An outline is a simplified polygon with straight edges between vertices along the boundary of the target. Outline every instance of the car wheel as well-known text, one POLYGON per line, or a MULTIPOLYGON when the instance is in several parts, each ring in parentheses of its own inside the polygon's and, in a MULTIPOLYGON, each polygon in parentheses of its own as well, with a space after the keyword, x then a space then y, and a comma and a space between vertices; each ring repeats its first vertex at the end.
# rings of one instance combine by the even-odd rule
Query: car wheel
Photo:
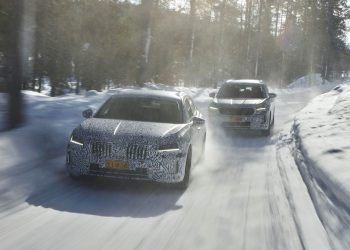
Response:
POLYGON ((85 177, 83 175, 75 174, 70 171, 68 171, 69 176, 72 180, 79 181, 83 179, 85 177))
POLYGON ((271 134, 271 124, 267 130, 262 130, 261 132, 263 136, 270 136, 271 134))
MULTIPOLYGON (((274 114, 276 113, 273 113, 273 115, 271 123, 271 127, 274 127, 275 121, 275 115, 274 114)), ((272 115, 272 114, 271 113, 271 115, 272 115)))
POLYGON ((72 180, 77 181, 81 180, 82 178, 82 176, 78 175, 76 175, 69 173, 69 176, 72 180))
POLYGON ((269 126, 267 130, 263 130, 261 131, 263 136, 270 136, 272 133, 273 128, 274 124, 274 117, 271 119, 273 119, 271 122, 270 120, 269 126))
POLYGON ((192 161, 192 152, 191 147, 188 152, 186 160, 185 173, 183 180, 179 183, 177 185, 178 188, 182 189, 186 189, 188 187, 190 178, 190 173, 192 161))
POLYGON ((200 156, 199 161, 203 160, 203 159, 205 155, 205 150, 206 144, 205 146, 206 140, 206 135, 205 133, 202 144, 201 152, 200 156))

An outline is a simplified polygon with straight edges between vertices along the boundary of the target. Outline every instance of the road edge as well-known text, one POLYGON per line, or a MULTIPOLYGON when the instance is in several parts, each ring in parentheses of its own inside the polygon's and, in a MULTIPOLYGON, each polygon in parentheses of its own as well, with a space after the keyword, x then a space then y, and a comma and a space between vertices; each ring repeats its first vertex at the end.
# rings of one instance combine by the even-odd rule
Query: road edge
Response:
POLYGON ((291 134, 288 130, 292 124, 288 124, 281 133, 278 139, 276 151, 276 155, 277 163, 280 175, 283 182, 284 188, 290 207, 299 237, 304 249, 309 250, 317 249, 320 250, 325 250, 332 249, 329 240, 328 235, 318 215, 306 183, 305 182, 294 157, 294 146, 295 142, 292 130, 291 134))

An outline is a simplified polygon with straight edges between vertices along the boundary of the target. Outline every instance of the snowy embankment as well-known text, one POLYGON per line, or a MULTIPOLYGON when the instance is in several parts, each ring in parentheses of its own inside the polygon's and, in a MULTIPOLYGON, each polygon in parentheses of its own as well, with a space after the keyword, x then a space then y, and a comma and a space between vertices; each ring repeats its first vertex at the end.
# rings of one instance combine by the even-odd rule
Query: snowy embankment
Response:
MULTIPOLYGON (((314 99, 311 103, 298 114, 295 120, 293 128, 298 147, 301 151, 303 157, 309 164, 312 169, 312 173, 318 180, 323 182, 332 193, 350 210, 350 87, 345 85, 334 88, 335 89, 314 99)), ((296 159, 298 161, 303 159, 296 159)))
MULTIPOLYGON (((296 166, 300 172, 313 203, 314 208, 323 226, 327 232, 328 238, 333 248, 338 249, 350 249, 350 239, 347 237, 350 233, 350 86, 346 85, 339 85, 331 91, 321 95, 312 100, 307 106, 296 115, 291 131, 288 134, 291 125, 282 132, 280 136, 277 157, 280 158, 280 165, 289 168, 288 166, 296 166), (291 155, 289 160, 285 150, 290 151, 291 155)), ((297 202, 298 199, 295 194, 291 193, 291 197, 297 202)), ((299 210, 298 216, 303 213, 307 210, 299 210)))
POLYGON ((329 85, 339 84, 343 81, 340 80, 334 81, 331 82, 322 78, 321 74, 310 74, 305 76, 304 76, 297 79, 291 83, 286 87, 289 89, 305 89, 310 88, 327 89, 329 85))
POLYGON ((50 97, 30 91, 24 91, 23 96, 26 104, 25 109, 25 118, 26 122, 24 126, 17 129, 1 133, 0 142, 0 158, 2 163, 0 169, 1 173, 7 172, 8 169, 11 173, 12 166, 22 166, 23 163, 28 163, 33 161, 47 159, 63 153, 71 131, 82 119, 81 112, 88 108, 97 108, 106 97, 105 95, 91 97, 87 97, 70 95, 62 97, 50 97))

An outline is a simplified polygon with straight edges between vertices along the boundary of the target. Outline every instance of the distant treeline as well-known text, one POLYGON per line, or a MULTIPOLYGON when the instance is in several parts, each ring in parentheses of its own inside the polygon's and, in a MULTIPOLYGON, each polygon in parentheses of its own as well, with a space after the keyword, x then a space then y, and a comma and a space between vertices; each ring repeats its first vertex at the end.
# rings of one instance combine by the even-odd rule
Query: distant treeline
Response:
MULTIPOLYGON (((182 82, 189 85, 214 85, 219 81, 230 78, 256 78, 263 79, 282 85, 308 73, 320 73, 326 79, 337 76, 343 71, 348 71, 350 59, 345 37, 348 8, 346 0, 193 0, 175 1, 155 0, 129 1, 107 0, 26 0, 25 11, 31 10, 23 14, 24 26, 24 33, 32 36, 24 53, 26 75, 24 82, 39 82, 42 77, 49 77, 53 86, 74 78, 86 89, 100 89, 109 84, 141 84, 147 81, 152 81, 170 84, 182 82)), ((1 63, 5 64, 11 52, 8 48, 12 41, 11 31, 16 9, 9 0, 0 0, 0 41, 1 63)))

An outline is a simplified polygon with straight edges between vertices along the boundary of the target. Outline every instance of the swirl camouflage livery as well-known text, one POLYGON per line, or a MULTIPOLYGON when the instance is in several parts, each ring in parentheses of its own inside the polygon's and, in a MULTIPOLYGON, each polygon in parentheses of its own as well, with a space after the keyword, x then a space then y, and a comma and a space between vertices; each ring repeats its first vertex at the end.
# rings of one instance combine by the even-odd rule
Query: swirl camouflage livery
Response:
POLYGON ((92 110, 87 110, 83 112, 84 117, 88 118, 79 125, 72 133, 67 149, 66 166, 69 173, 74 178, 84 176, 100 176, 131 179, 150 180, 165 183, 176 183, 182 187, 187 187, 189 180, 190 170, 192 163, 199 160, 204 150, 206 134, 205 121, 202 115, 194 105, 192 99, 184 93, 150 90, 128 90, 113 96, 105 102, 96 114, 92 117, 92 110))

